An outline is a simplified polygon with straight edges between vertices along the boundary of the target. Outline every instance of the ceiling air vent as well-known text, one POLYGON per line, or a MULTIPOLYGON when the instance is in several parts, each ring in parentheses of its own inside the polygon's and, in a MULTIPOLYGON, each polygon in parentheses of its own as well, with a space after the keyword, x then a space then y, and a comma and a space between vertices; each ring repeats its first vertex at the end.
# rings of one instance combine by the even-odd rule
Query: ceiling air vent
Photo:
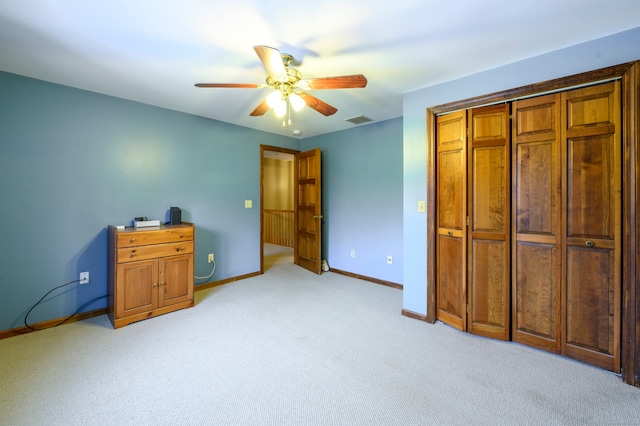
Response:
POLYGON ((364 115, 360 115, 358 116, 352 117, 344 120, 350 122, 353 124, 360 124, 372 121, 374 120, 364 115))

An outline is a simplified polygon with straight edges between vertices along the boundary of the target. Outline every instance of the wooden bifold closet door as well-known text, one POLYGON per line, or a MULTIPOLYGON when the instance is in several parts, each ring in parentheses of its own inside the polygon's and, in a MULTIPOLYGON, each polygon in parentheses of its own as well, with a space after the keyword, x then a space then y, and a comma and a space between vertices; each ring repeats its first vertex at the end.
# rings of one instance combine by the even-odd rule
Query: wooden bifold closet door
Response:
POLYGON ((437 122, 437 278, 437 319, 463 331, 467 330, 467 320, 466 309, 467 303, 466 284, 466 158, 466 111, 461 111, 438 117, 437 122))
POLYGON ((469 297, 469 332, 475 334, 508 341, 510 337, 510 152, 511 141, 510 136, 509 104, 478 108, 469 110, 470 121, 468 174, 468 196, 469 234, 468 257, 469 297))
POLYGON ((516 341, 583 361, 616 372, 620 372, 621 234, 621 181, 620 108, 619 81, 514 102, 513 141, 514 209, 513 294, 513 337, 516 341))
POLYGON ((504 104, 451 113, 437 118, 437 230, 437 319, 461 330, 498 339, 508 340, 510 333, 509 311, 510 307, 509 263, 510 173, 509 160, 510 144, 509 105, 504 104))
POLYGON ((563 93, 561 98, 564 111, 562 132, 563 154, 563 174, 566 178, 562 187, 563 199, 567 203, 563 217, 564 279, 561 305, 562 309, 562 330, 561 353, 570 357, 614 371, 620 372, 621 278, 621 188, 620 82, 610 83, 563 93))
POLYGON ((436 265, 435 282, 437 319, 461 330, 497 339, 512 340, 618 372, 620 368, 621 302, 621 147, 620 83, 616 81, 497 105, 454 112, 436 117, 436 265))
POLYGON ((560 348, 561 254, 561 208, 561 204, 560 94, 553 94, 514 102, 513 125, 513 171, 514 187, 512 232, 514 237, 512 258, 513 312, 513 340, 525 344, 553 352, 559 352, 560 348))

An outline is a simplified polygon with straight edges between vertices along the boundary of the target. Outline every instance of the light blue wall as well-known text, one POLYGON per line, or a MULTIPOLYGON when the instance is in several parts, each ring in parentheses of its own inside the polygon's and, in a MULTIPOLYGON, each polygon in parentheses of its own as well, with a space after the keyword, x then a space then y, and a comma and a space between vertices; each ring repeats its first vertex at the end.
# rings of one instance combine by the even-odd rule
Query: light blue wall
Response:
MULTIPOLYGON (((5 249, 0 257, 0 331, 19 326, 27 309, 51 288, 77 278, 80 271, 91 271, 91 284, 80 287, 75 284, 33 313, 29 320, 35 322, 64 316, 92 298, 106 294, 107 224, 125 224, 138 214, 163 220, 169 206, 182 207, 184 220, 196 223, 196 275, 209 274, 206 253, 215 252, 217 268, 213 281, 259 271, 259 144, 306 150, 320 146, 323 152, 325 228, 323 253, 333 268, 403 284, 403 309, 426 315, 426 215, 417 211, 417 201, 426 199, 426 107, 640 59, 640 28, 407 94, 404 98, 404 117, 303 140, 297 140, 0 72, 0 232, 5 249), (253 199, 254 209, 244 209, 244 199, 253 199), (394 265, 386 265, 386 255, 393 255, 394 265), (356 258, 349 258, 350 249, 356 250, 356 258)), ((105 307, 103 299, 87 309, 105 307)))
POLYGON ((323 255, 328 261, 330 267, 369 277, 401 284, 403 280, 402 213, 402 119, 398 118, 302 140, 301 149, 306 150, 318 147, 322 150, 323 202, 324 225, 323 230, 323 255), (387 255, 393 256, 393 264, 387 264, 387 255), (355 250, 355 258, 350 257, 350 250, 355 250))
MULTIPOLYGON (((90 285, 70 285, 29 316, 30 323, 66 316, 92 298, 106 294, 107 225, 127 224, 136 215, 165 221, 169 206, 181 207, 183 220, 196 223, 195 273, 202 276, 211 272, 205 254, 214 252, 217 266, 213 281, 260 271, 259 245, 260 143, 298 150, 300 141, 267 133, 5 73, 0 73, 0 234, 4 248, 0 257, 0 331, 20 326, 26 310, 51 288, 78 278, 80 271, 90 271, 90 285), (244 199, 253 199, 253 209, 244 209, 244 199)), ((87 309, 96 309, 107 305, 103 298, 87 309)))
POLYGON ((403 103, 404 126, 403 130, 404 150, 403 158, 404 190, 404 228, 403 232, 404 277, 403 308, 419 314, 426 314, 426 278, 427 274, 426 261, 426 214, 417 212, 416 206, 418 200, 425 200, 427 187, 426 174, 427 155, 426 146, 426 111, 428 107, 500 91, 632 61, 640 59, 640 27, 607 37, 560 50, 442 84, 415 91, 404 96, 403 103))

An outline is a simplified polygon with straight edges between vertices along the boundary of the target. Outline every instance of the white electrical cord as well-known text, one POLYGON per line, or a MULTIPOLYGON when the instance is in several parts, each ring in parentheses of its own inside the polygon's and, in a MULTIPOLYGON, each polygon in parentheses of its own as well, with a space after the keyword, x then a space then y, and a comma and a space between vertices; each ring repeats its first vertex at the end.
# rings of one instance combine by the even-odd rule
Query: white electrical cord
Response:
POLYGON ((197 279, 207 279, 211 278, 216 268, 216 266, 215 261, 212 261, 212 269, 211 273, 207 276, 202 276, 204 277, 194 275, 194 278, 197 279))

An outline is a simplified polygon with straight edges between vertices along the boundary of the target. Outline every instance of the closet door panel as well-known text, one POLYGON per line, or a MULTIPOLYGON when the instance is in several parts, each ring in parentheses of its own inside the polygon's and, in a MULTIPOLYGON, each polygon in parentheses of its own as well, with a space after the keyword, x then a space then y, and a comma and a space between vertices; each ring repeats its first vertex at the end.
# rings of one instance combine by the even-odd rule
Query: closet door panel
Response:
POLYGON ((509 119, 510 105, 506 104, 472 109, 469 113, 470 133, 469 143, 468 188, 469 239, 468 268, 469 332, 475 334, 498 339, 509 340, 510 334, 510 214, 510 128, 509 119))
POLYGON ((514 303, 514 331, 513 340, 525 344, 556 353, 558 348, 560 319, 558 314, 560 299, 558 292, 560 281, 560 257, 555 243, 547 244, 539 242, 519 242, 516 247, 517 254, 514 269, 516 269, 514 303))
POLYGON ((463 215, 462 202, 464 173, 464 166, 463 168, 464 154, 462 149, 443 152, 439 156, 438 189, 438 215, 439 227, 449 229, 458 230, 462 230, 463 222, 463 215))
POLYGON ((620 368, 621 242, 621 178, 620 115, 619 82, 612 82, 582 89, 577 89, 563 94, 563 102, 566 107, 563 137, 565 149, 566 184, 563 189, 566 205, 564 242, 566 269, 563 300, 563 330, 562 353, 576 359, 618 372, 620 368))
POLYGON ((504 180, 507 172, 507 159, 505 145, 494 147, 479 147, 472 150, 472 174, 471 196, 473 217, 472 232, 483 232, 504 235, 508 232, 509 219, 506 215, 508 208, 509 184, 504 180))
POLYGON ((560 223, 560 218, 557 214, 559 200, 558 196, 559 188, 558 174, 551 166, 556 161, 557 141, 553 139, 531 142, 522 142, 517 144, 515 159, 515 195, 516 201, 515 208, 515 230, 517 234, 548 235, 554 235, 560 223))
POLYGON ((505 278, 505 266, 508 260, 504 241, 498 241, 475 239, 472 243, 471 287, 470 332, 472 327, 477 334, 508 340, 509 308, 509 286, 505 278), (491 333, 491 329, 496 329, 500 332, 491 333))
POLYGON ((439 252, 438 250, 438 292, 437 296, 438 314, 438 319, 443 322, 456 328, 466 331, 465 321, 466 315, 466 299, 464 291, 464 273, 465 269, 461 263, 462 239, 460 235, 447 235, 438 235, 439 252))
POLYGON ((567 172, 567 237, 578 237, 588 235, 594 238, 601 238, 613 240, 615 213, 611 202, 613 198, 611 177, 613 172, 611 159, 613 139, 610 135, 603 135, 581 138, 568 139, 567 144, 568 157, 567 172))
POLYGON ((466 111, 461 111, 437 117, 437 177, 436 196, 437 224, 438 234, 436 242, 437 246, 436 299, 437 310, 436 315, 437 319, 463 331, 467 331, 466 318, 467 303, 466 294, 466 171, 466 111))
POLYGON ((567 295, 566 352, 568 356, 580 358, 584 361, 610 369, 610 361, 603 362, 602 358, 608 359, 618 348, 615 334, 619 329, 615 325, 617 284, 609 272, 614 268, 616 263, 613 251, 609 249, 593 249, 578 247, 569 247, 567 254, 567 275, 573 277, 567 284, 567 295))
POLYGON ((514 102, 513 139, 513 219, 512 223, 514 243, 512 258, 512 318, 513 340, 551 352, 560 352, 560 316, 562 264, 561 235, 561 212, 560 95, 554 94, 514 102))

